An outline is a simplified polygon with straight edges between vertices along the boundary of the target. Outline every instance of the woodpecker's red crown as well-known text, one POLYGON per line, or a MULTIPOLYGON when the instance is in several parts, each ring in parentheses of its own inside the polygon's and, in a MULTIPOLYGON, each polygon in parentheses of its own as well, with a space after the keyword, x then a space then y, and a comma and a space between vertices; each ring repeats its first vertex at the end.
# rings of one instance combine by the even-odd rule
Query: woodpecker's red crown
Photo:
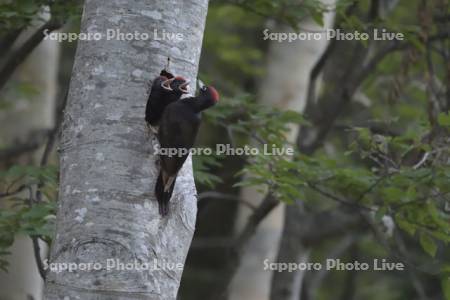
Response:
POLYGON ((210 93, 214 101, 214 102, 218 102, 219 100, 219 94, 215 88, 211 86, 209 87, 208 88, 210 93))
POLYGON ((176 76, 174 79, 176 80, 185 81, 187 80, 183 77, 181 76, 176 76))

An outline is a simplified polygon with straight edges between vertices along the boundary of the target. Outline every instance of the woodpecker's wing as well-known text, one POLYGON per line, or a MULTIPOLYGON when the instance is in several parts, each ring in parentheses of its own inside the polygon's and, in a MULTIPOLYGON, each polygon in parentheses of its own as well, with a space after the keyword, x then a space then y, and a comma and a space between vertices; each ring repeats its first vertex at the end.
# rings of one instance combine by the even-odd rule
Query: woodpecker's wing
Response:
POLYGON ((160 123, 159 134, 159 140, 162 149, 179 149, 175 155, 171 157, 165 155, 161 155, 161 162, 163 170, 169 175, 175 175, 181 168, 184 162, 188 156, 188 152, 193 146, 196 138, 200 123, 200 118, 188 104, 186 100, 180 100, 167 106, 160 123), (181 153, 178 151, 183 151, 186 153, 181 153))

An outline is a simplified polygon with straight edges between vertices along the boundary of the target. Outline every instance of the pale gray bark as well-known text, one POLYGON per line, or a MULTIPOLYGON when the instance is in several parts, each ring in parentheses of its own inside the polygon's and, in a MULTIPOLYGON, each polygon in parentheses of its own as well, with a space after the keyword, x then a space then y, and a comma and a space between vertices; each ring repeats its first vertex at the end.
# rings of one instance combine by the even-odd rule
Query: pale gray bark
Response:
MULTIPOLYGON (((302 202, 298 201, 292 205, 285 209, 285 217, 282 236, 279 253, 277 258, 277 262, 282 263, 304 263, 308 262, 310 254, 309 245, 305 245, 303 240, 299 237, 302 230, 301 225, 303 225, 302 219, 305 218, 305 214, 302 202)), ((305 272, 303 271, 296 271, 294 272, 274 272, 271 286, 270 299, 275 299, 298 300, 300 296, 305 272)))
MULTIPOLYGON (((193 177, 191 159, 187 160, 178 177, 168 217, 160 218, 153 191, 158 171, 157 158, 154 154, 155 137, 146 135, 144 117, 147 83, 148 79, 155 77, 166 63, 167 55, 172 58, 171 71, 186 77, 192 81, 196 78, 207 8, 207 0, 183 1, 162 1, 86 0, 84 9, 81 32, 104 32, 108 29, 118 29, 122 32, 149 32, 151 37, 155 28, 158 32, 181 33, 184 38, 180 41, 158 40, 138 41, 119 41, 103 39, 99 41, 79 41, 65 116, 60 153, 60 195, 57 218, 57 231, 51 251, 51 262, 102 263, 104 267, 107 259, 118 259, 123 263, 139 262, 152 264, 155 258, 161 266, 164 262, 175 263, 184 263, 194 231, 196 214, 196 192, 193 177)), ((182 270, 108 271, 104 268, 97 271, 49 272, 45 292, 46 299, 175 299, 181 278, 182 270)))

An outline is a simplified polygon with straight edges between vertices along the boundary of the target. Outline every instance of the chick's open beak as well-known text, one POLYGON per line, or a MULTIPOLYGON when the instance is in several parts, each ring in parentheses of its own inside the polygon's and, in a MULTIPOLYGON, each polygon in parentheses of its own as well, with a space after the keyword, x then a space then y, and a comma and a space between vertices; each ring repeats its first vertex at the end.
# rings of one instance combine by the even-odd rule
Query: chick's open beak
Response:
POLYGON ((179 88, 182 92, 182 93, 186 94, 189 93, 189 85, 190 81, 186 81, 180 85, 179 88))
POLYGON ((173 90, 170 86, 171 83, 173 82, 174 78, 172 78, 167 80, 163 82, 162 82, 161 86, 165 89, 169 91, 172 91, 173 90))

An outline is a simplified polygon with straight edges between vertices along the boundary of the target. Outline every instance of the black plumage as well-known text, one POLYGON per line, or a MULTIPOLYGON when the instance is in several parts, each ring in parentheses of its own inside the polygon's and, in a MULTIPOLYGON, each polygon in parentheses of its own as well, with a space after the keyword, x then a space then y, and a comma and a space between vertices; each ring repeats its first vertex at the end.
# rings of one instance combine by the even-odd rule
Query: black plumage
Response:
POLYGON ((145 115, 145 119, 149 127, 156 133, 156 127, 158 124, 164 110, 169 104, 180 99, 183 94, 188 93, 188 86, 189 82, 181 76, 174 77, 173 75, 165 70, 162 70, 159 76, 154 79, 151 88, 150 94, 147 101, 145 115))
POLYGON ((168 214, 169 208, 169 203, 175 184, 177 175, 189 155, 188 151, 193 147, 201 121, 201 111, 202 111, 212 106, 219 100, 219 96, 216 90, 212 87, 202 87, 198 96, 185 98, 172 103, 167 106, 161 118, 158 136, 161 148, 163 154, 160 154, 161 168, 155 188, 155 193, 159 206, 159 213, 164 216, 168 214), (170 149, 178 149, 179 152, 173 156, 166 155, 170 149))

